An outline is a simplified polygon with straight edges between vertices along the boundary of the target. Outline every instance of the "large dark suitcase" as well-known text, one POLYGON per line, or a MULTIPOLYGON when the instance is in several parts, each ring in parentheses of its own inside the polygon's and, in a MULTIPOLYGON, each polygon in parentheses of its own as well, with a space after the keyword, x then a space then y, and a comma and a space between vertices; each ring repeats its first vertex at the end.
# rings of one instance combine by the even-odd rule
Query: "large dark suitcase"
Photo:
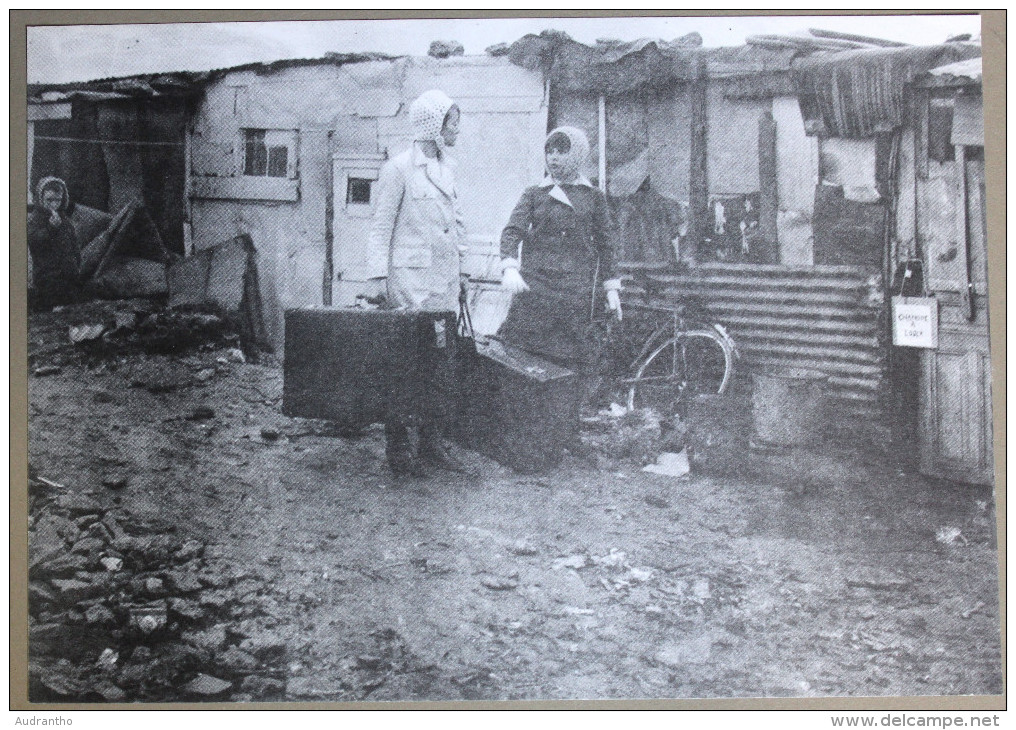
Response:
POLYGON ((456 438, 463 446, 480 452, 524 474, 542 471, 557 465, 568 440, 577 433, 581 388, 578 377, 571 371, 530 354, 516 347, 492 339, 477 341, 476 353, 464 356, 461 371, 463 381, 456 438))
POLYGON ((372 423, 396 420, 410 424, 419 420, 441 420, 455 409, 456 399, 454 358, 456 339, 456 315, 452 312, 410 312, 403 310, 372 310, 356 308, 294 309, 285 311, 285 343, 283 411, 286 415, 331 420, 344 427, 357 428, 372 423))

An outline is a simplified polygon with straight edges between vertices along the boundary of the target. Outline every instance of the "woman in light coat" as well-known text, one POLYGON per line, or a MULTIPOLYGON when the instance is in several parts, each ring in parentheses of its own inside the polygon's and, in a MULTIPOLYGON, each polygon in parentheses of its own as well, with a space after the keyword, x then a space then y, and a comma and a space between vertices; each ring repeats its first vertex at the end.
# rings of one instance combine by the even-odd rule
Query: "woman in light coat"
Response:
MULTIPOLYGON (((445 150, 454 145, 458 135, 460 111, 453 101, 441 90, 430 90, 412 102, 409 115, 415 140, 411 148, 393 158, 382 168, 378 185, 377 203, 369 241, 370 275, 386 293, 389 305, 414 311, 458 311, 462 265, 466 249, 465 231, 455 183, 455 163, 445 150)), ((393 414, 386 423, 386 457, 395 474, 424 475, 429 465, 461 472, 465 468, 445 448, 438 425, 430 413, 416 414, 393 414), (419 426, 418 446, 414 454, 409 435, 409 427, 419 426)), ((450 360, 430 374, 429 386, 433 391, 451 393, 454 374, 450 360)), ((449 346, 454 342, 454 318, 448 336, 449 346)))
POLYGON ((382 170, 379 181, 376 210, 370 236, 371 275, 376 278, 387 277, 387 297, 390 304, 415 310, 436 311, 457 311, 462 257, 465 252, 465 230, 455 182, 456 161, 447 154, 446 148, 454 146, 458 133, 460 111, 452 100, 439 90, 430 90, 414 101, 409 111, 415 141, 411 148, 391 159, 382 170))

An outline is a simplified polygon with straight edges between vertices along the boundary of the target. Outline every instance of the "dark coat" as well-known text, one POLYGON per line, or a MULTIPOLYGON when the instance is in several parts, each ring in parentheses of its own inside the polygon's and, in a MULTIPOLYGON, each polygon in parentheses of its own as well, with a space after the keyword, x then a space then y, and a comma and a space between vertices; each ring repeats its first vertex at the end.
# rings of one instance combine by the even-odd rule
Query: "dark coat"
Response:
POLYGON ((40 182, 36 205, 29 216, 27 227, 28 246, 32 259, 32 282, 38 304, 45 307, 70 303, 78 298, 80 286, 80 248, 70 214, 70 206, 65 185, 63 200, 58 213, 60 221, 56 226, 51 223, 51 212, 41 207, 41 190, 44 184, 55 179, 47 178, 40 182))
POLYGON ((602 283, 616 276, 616 230, 603 193, 587 183, 534 186, 524 191, 501 236, 501 254, 504 259, 517 259, 521 243, 520 272, 531 290, 515 296, 508 317, 499 332, 499 337, 524 349, 585 371, 595 358, 598 338, 595 321, 604 319, 606 302, 602 283))

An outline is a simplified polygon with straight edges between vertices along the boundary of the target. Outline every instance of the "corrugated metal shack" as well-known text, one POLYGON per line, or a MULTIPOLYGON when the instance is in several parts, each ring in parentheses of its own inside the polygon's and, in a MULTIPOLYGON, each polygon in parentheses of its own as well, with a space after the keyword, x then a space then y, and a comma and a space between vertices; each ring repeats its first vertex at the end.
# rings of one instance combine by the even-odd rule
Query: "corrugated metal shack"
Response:
POLYGON ((898 222, 901 129, 909 123, 910 81, 937 65, 981 55, 977 44, 955 43, 921 48, 822 31, 800 36, 759 36, 736 48, 701 48, 696 33, 674 41, 601 42, 585 46, 556 31, 523 37, 511 47, 511 59, 524 67, 542 69, 551 83, 549 125, 569 123, 588 130, 595 150, 591 178, 604 181, 622 227, 625 265, 630 273, 626 294, 629 300, 676 301, 694 297, 734 334, 750 367, 793 366, 825 370, 840 413, 865 426, 892 410, 897 399, 891 386, 887 285, 899 245, 898 222))

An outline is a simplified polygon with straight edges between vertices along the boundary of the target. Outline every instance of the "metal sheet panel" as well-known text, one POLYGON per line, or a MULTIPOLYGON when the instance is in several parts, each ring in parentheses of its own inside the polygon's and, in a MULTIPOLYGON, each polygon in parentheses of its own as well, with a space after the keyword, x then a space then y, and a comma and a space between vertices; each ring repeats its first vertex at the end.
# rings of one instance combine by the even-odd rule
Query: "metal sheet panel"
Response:
POLYGON ((632 279, 625 284, 627 298, 659 305, 693 299, 704 307, 713 321, 723 324, 737 343, 742 355, 742 366, 749 370, 777 366, 815 369, 829 374, 829 393, 844 413, 863 420, 879 413, 888 382, 888 348, 881 323, 885 305, 878 277, 865 268, 844 266, 789 267, 742 265, 697 266, 691 273, 679 275, 650 274, 649 293, 632 279))

